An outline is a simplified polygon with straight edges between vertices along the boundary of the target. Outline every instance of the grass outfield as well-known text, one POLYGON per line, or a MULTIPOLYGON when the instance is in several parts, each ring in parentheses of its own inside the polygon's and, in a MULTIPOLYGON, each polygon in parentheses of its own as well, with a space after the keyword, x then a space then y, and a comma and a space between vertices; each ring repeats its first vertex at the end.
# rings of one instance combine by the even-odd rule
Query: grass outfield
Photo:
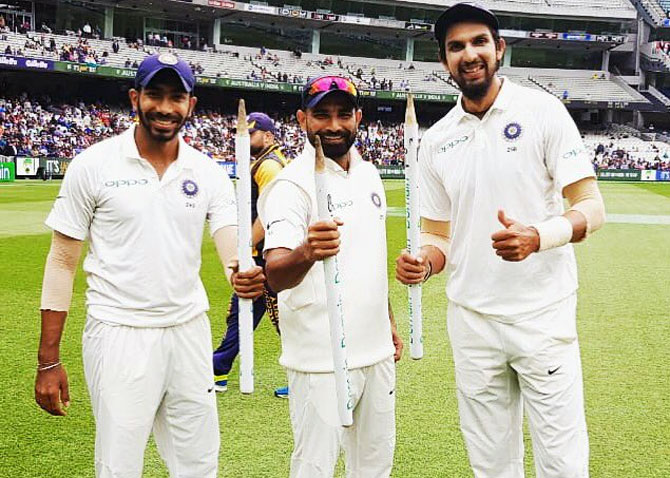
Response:
MULTIPOLYGON (((670 476, 670 261, 670 225, 611 223, 584 244, 577 247, 580 277, 578 320, 585 379, 587 415, 591 445, 591 476, 595 478, 645 478, 670 476)), ((62 343, 61 356, 69 374, 72 403, 67 418, 49 417, 34 404, 33 389, 39 328, 39 300, 44 259, 51 239, 42 223, 58 190, 58 183, 17 183, 0 185, 0 253, 5 272, 0 275, 2 302, 0 318, 0 406, 5 410, 0 419, 0 478, 93 477, 94 426, 81 364, 81 337, 84 321, 84 277, 80 269, 77 275, 73 305, 62 343)), ((419 362, 408 359, 408 349, 398 366, 397 441, 394 477, 471 477, 458 423, 451 353, 446 335, 444 277, 429 281, 424 290, 424 328, 425 358, 419 362)), ((286 385, 285 373, 277 364, 279 342, 267 319, 263 321, 256 334, 256 392, 249 397, 238 394, 237 365, 232 371, 228 394, 218 395, 222 442, 219 477, 287 477, 292 441, 286 401, 272 397, 274 387, 286 385)), ((670 184, 601 183, 609 214, 670 215, 670 184)), ((202 276, 210 297, 214 341, 218 341, 224 329, 224 310, 230 293, 210 240, 203 247, 202 276)), ((396 215, 388 218, 389 270, 404 241, 404 219, 396 215)), ((408 341, 405 288, 392 281, 391 296, 402 336, 408 341)), ((145 457, 145 477, 169 476, 152 442, 145 457)), ((389 207, 403 207, 402 182, 386 182, 389 207)), ((535 475, 529 458, 527 468, 530 478, 535 475)), ((337 476, 344 476, 340 466, 337 476)))

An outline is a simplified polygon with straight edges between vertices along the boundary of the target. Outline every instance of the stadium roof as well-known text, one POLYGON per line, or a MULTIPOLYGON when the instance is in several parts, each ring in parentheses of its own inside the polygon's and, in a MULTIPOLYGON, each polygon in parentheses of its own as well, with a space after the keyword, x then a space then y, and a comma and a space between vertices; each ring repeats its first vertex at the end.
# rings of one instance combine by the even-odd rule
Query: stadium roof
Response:
MULTIPOLYGON (((632 20, 637 18, 637 11, 629 0, 478 0, 483 4, 495 12, 500 13, 516 14, 520 13, 530 16, 558 16, 570 18, 584 18, 622 20, 632 20)), ((252 5, 250 0, 244 2, 231 0, 172 0, 157 2, 153 0, 82 0, 99 5, 114 5, 124 8, 138 9, 156 12, 156 5, 160 4, 164 13, 182 13, 188 9, 190 17, 211 19, 214 12, 216 16, 225 16, 239 10, 258 13, 270 13, 262 11, 263 5, 254 3, 252 8, 246 9, 244 5, 252 5), (229 13, 223 13, 227 8, 229 13)), ((388 4, 406 7, 441 10, 460 0, 370 0, 365 3, 375 3, 388 4)), ((268 10, 278 8, 267 6, 268 10)))
MULTIPOLYGON (((584 17, 601 19, 606 18, 620 20, 637 18, 637 11, 629 0, 478 0, 485 6, 498 13, 521 13, 532 16, 554 16, 559 15, 565 17, 584 17)), ((458 2, 460 0, 391 0, 384 3, 408 6, 411 5, 417 8, 428 8, 432 7, 442 9, 458 2)))

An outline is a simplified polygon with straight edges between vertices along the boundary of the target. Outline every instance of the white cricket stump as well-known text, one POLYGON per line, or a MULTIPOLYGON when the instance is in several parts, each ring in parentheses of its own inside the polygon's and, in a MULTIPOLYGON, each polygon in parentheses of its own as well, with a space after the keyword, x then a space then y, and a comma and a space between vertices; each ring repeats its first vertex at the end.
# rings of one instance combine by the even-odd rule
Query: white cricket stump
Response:
MULTIPOLYGON (((323 259, 325 283, 327 295, 327 305, 336 389, 338 412, 342 426, 347 427, 353 425, 353 401, 349 376, 346 351, 346 343, 344 329, 344 313, 341 286, 341 277, 337 255, 323 259)), ((319 220, 333 220, 328 208, 328 194, 325 184, 325 159, 320 139, 317 135, 315 147, 316 151, 315 179, 318 214, 319 220)))
MULTIPOLYGON (((248 131, 244 99, 239 102, 238 111, 237 128, 235 148, 238 180, 236 185, 238 216, 238 258, 240 271, 247 271, 253 267, 252 250, 251 195, 250 152, 250 137, 248 131)), ((253 319, 253 300, 239 298, 238 309, 240 372, 239 371, 240 392, 244 394, 251 394, 254 390, 254 377, 253 370, 254 366, 253 319)))
MULTIPOLYGON (((405 165, 405 188, 406 210, 407 252, 413 256, 419 255, 420 247, 420 215, 418 157, 419 133, 412 93, 407 96, 406 113, 404 127, 404 145, 406 150, 405 165)), ((420 283, 408 286, 409 325, 410 331, 410 357, 417 360, 423 358, 422 313, 422 287, 420 283)))

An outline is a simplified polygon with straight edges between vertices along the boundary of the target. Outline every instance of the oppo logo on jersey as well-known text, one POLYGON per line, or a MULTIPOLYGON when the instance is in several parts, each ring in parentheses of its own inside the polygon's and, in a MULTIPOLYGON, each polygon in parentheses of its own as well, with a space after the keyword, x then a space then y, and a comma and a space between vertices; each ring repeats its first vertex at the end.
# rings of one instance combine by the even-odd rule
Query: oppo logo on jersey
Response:
POLYGON ((581 154, 586 152, 586 151, 584 147, 578 147, 565 153, 561 156, 565 159, 570 159, 578 157, 581 154))
POLYGON ((460 138, 454 139, 445 144, 441 147, 440 147, 438 151, 439 153, 443 153, 449 150, 462 143, 466 142, 469 138, 469 136, 465 135, 460 138))
POLYGON ((120 180, 111 180, 104 183, 105 187, 122 187, 139 186, 148 184, 148 179, 122 179, 120 180))
POLYGON ((328 211, 331 212, 353 206, 353 201, 351 200, 337 203, 333 203, 332 198, 332 197, 329 193, 327 196, 327 201, 328 211))

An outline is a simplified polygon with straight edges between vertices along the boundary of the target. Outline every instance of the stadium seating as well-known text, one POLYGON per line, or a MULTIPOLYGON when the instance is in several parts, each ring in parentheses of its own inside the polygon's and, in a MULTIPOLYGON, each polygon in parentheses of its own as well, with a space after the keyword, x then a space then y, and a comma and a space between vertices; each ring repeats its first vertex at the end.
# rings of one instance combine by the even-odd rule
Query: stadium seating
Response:
MULTIPOLYGON (((359 69, 362 73, 357 81, 363 89, 378 89, 382 79, 392 82, 393 90, 430 93, 457 94, 458 90, 439 63, 423 62, 408 63, 389 60, 343 56, 335 57, 305 53, 299 58, 287 51, 273 50, 262 56, 257 48, 237 46, 217 52, 208 52, 150 46, 138 46, 122 42, 118 54, 112 53, 112 42, 108 40, 87 39, 87 43, 97 54, 99 62, 104 51, 108 53, 105 64, 118 67, 140 62, 148 53, 173 51, 187 61, 202 68, 204 76, 213 76, 275 82, 286 73, 289 82, 304 83, 308 78, 330 73, 347 75, 354 78, 359 69)), ((596 71, 546 69, 504 68, 502 72, 513 80, 530 87, 537 87, 560 97, 567 89, 569 99, 583 101, 608 101, 632 103, 648 103, 647 99, 631 88, 605 74, 605 78, 600 78, 604 72, 596 71), (599 80, 591 79, 595 74, 599 80)), ((59 54, 42 49, 25 49, 26 35, 10 33, 5 41, 0 41, 0 52, 4 52, 8 44, 14 50, 20 49, 25 56, 57 59, 59 54)), ((47 43, 51 37, 55 39, 58 51, 65 45, 77 45, 79 39, 73 36, 32 33, 36 37, 43 37, 47 43)))
MULTIPOLYGON (((3 133, 0 137, 0 150, 8 143, 16 147, 19 155, 57 157, 65 158, 72 157, 96 142, 125 130, 133 123, 134 119, 126 108, 113 105, 99 104, 66 103, 29 97, 25 95, 20 98, 5 98, 0 95, 0 124, 3 128, 3 133)), ((584 132, 585 145, 594 153, 594 164, 601 168, 670 169, 670 144, 646 141, 636 129, 619 125, 611 125, 609 131, 584 132)), ((183 135, 191 145, 216 159, 234 161, 234 127, 235 117, 208 110, 208 112, 198 111, 183 129, 183 135)), ((403 129, 402 124, 377 121, 365 121, 359 129, 358 146, 364 158, 380 165, 401 165, 404 159, 403 129)), ((304 135, 293 118, 286 116, 277 119, 280 142, 290 158, 298 154, 305 140, 304 135)))
POLYGON ((641 8, 648 18, 656 25, 661 25, 667 17, 666 11, 657 0, 631 0, 633 4, 641 8))
POLYGON ((538 73, 529 73, 528 80, 545 90, 560 98, 574 100, 600 102, 648 102, 641 94, 623 84, 609 79, 606 72, 589 72, 590 76, 580 75, 570 71, 558 71, 548 74, 537 69, 538 73))
POLYGON ((636 130, 618 125, 614 125, 608 132, 583 132, 584 145, 590 150, 594 152, 594 167, 610 169, 670 169, 670 145, 657 141, 647 141, 639 137, 640 133, 636 130))

